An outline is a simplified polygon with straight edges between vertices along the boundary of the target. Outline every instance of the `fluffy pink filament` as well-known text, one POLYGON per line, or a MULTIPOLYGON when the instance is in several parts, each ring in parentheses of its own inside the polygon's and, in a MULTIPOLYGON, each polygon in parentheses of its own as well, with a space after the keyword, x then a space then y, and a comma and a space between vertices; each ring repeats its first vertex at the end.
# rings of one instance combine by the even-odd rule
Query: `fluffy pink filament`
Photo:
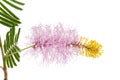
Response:
POLYGON ((32 28, 32 32, 31 43, 35 45, 34 48, 34 52, 36 51, 43 55, 43 61, 52 62, 62 63, 66 63, 73 55, 73 53, 78 49, 74 47, 70 44, 73 43, 74 43, 78 41, 78 36, 75 30, 68 29, 62 28, 64 27, 60 24, 56 26, 53 29, 49 26, 48 25, 44 26, 43 25, 35 26, 32 28))

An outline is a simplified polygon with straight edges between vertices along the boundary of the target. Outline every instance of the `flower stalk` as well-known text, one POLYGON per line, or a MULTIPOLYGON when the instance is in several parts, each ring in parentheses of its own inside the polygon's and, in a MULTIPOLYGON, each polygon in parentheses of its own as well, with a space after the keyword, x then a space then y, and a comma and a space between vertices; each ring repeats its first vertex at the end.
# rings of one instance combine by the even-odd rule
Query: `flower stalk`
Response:
POLYGON ((25 48, 21 49, 21 51, 28 50, 26 49, 32 48, 36 45, 32 45, 30 46, 29 46, 25 48))

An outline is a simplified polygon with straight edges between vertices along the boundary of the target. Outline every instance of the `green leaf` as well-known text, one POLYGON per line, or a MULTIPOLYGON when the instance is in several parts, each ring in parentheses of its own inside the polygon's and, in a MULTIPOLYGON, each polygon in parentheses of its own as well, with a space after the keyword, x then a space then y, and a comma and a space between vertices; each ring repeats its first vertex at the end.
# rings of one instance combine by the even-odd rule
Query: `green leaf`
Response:
POLYGON ((11 23, 16 24, 17 24, 17 25, 21 23, 21 22, 8 14, 7 14, 4 12, 0 12, 0 15, 8 20, 12 21, 11 22, 11 23))
POLYGON ((11 27, 15 25, 16 26, 18 25, 13 23, 15 22, 13 22, 5 18, 1 17, 0 16, 1 21, 7 22, 6 23, 11 25, 11 27))
POLYGON ((14 26, 13 25, 8 23, 4 21, 1 21, 0 19, 0 23, 5 26, 10 27, 14 26))
POLYGON ((12 7, 19 10, 21 10, 23 9, 19 7, 6 0, 3 0, 3 1, 12 7))
POLYGON ((19 62, 20 61, 20 57, 18 53, 15 53, 14 55, 15 59, 19 62))
POLYGON ((10 67, 9 58, 5 59, 6 63, 7 66, 10 67))
POLYGON ((0 7, 1 12, 3 12, 5 14, 10 16, 5 10, 0 7))
POLYGON ((10 46, 10 36, 9 38, 10 32, 7 32, 6 37, 6 43, 8 44, 5 45, 7 49, 6 52, 7 52, 10 46))
POLYGON ((13 68, 12 59, 11 61, 11 57, 12 56, 8 57, 9 63, 11 68, 13 68))
POLYGON ((19 52, 21 51, 19 47, 15 45, 15 49, 19 52))
POLYGON ((17 65, 12 55, 10 56, 11 58, 12 62, 14 66, 18 66, 17 65))
POLYGON ((1 2, 0 1, 0 5, 5 9, 3 10, 6 10, 10 15, 19 20, 19 18, 12 12, 1 2))
POLYGON ((5 39, 4 41, 4 51, 6 54, 7 49, 7 45, 6 47, 7 43, 5 39))
POLYGON ((20 34, 20 27, 18 31, 17 34, 15 34, 15 27, 10 28, 10 31, 7 32, 7 34, 6 34, 6 39, 4 40, 4 52, 5 52, 5 58, 6 60, 5 60, 6 62, 5 62, 8 68, 9 67, 9 68, 13 68, 14 66, 17 66, 17 63, 15 63, 20 61, 20 55, 19 54, 21 50, 20 50, 20 48, 17 46, 17 42, 18 42, 19 34, 20 34), (15 40, 16 38, 17 40, 15 40), (16 36, 16 35, 18 35, 16 36))
POLYGON ((10 29, 10 44, 14 44, 14 39, 15 31, 15 27, 14 27, 10 29))
POLYGON ((15 43, 19 42, 18 41, 18 40, 20 33, 21 29, 19 28, 18 32, 15 37, 15 43))
POLYGON ((18 10, 22 10, 22 8, 18 7, 24 5, 24 3, 14 0, 3 0, 1 1, 0 2, 0 24, 4 25, 5 26, 10 27, 10 28, 14 26, 19 26, 17 25, 21 24, 20 20, 8 7, 10 6, 18 10), (7 8, 6 5, 9 5, 7 8))
POLYGON ((21 51, 18 51, 15 47, 11 50, 15 52, 13 54, 15 58, 18 62, 20 61, 20 57, 19 52, 21 51))
POLYGON ((25 4, 16 0, 10 0, 13 2, 20 5, 24 5, 25 4))

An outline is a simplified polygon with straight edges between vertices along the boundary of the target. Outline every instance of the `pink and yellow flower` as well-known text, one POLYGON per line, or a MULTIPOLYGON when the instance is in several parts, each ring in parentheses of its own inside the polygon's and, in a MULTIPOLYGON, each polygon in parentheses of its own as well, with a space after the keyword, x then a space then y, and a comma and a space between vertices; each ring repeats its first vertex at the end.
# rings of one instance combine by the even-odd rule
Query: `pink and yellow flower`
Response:
POLYGON ((84 55, 88 57, 92 57, 94 58, 99 57, 102 53, 102 45, 98 43, 94 40, 92 40, 88 41, 88 39, 83 37, 82 36, 79 40, 79 37, 76 31, 77 30, 63 28, 63 25, 59 24, 60 25, 56 25, 52 30, 52 27, 48 25, 42 26, 44 25, 34 26, 32 29, 32 35, 30 42, 34 45, 33 50, 34 53, 37 54, 41 54, 43 58, 43 61, 48 62, 65 63, 74 56, 74 52, 77 53, 78 53, 79 51, 80 55, 84 55))

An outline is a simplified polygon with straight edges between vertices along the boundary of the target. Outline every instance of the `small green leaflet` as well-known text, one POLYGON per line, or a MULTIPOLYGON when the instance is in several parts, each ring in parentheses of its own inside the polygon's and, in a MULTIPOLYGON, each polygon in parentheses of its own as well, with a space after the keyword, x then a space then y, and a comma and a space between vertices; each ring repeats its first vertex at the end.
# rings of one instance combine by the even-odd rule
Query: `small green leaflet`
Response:
POLYGON ((20 49, 17 45, 18 40, 20 32, 20 27, 17 33, 16 35, 15 32, 15 27, 13 27, 9 30, 11 31, 8 31, 6 35, 6 39, 4 41, 4 48, 5 58, 5 62, 8 68, 14 68, 12 67, 17 66, 17 63, 15 63, 20 61, 20 55, 19 54, 21 50, 20 49))
POLYGON ((5 26, 10 27, 10 28, 14 26, 19 26, 17 25, 21 24, 20 20, 10 9, 6 7, 6 4, 12 7, 13 8, 17 9, 18 10, 22 10, 22 8, 18 6, 22 6, 25 4, 16 0, 3 0, 1 1, 0 2, 0 24, 4 25, 5 26))

